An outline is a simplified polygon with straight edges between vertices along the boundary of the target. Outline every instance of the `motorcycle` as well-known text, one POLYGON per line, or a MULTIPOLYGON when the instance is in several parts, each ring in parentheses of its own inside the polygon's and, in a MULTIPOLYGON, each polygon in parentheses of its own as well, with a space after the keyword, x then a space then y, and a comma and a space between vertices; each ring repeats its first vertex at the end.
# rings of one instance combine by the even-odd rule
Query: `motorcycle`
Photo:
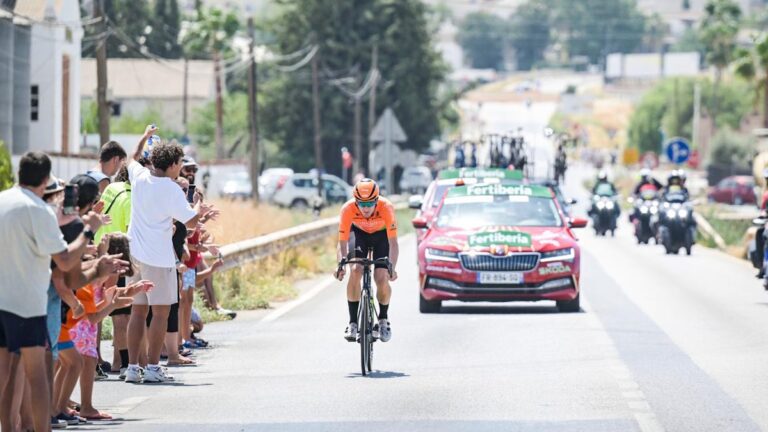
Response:
POLYGON ((692 247, 695 243, 695 239, 696 225, 693 216, 693 210, 683 194, 668 194, 665 198, 659 209, 659 224, 658 228, 657 243, 663 245, 667 254, 678 254, 680 249, 684 248, 687 255, 691 255, 692 251, 692 247))
POLYGON ((592 209, 589 211, 593 221, 593 225, 596 235, 604 237, 609 230, 614 237, 617 225, 617 221, 619 209, 617 204, 613 196, 599 195, 594 195, 593 200, 592 209))
POLYGON ((657 234, 657 216, 659 209, 659 202, 655 191, 643 191, 639 197, 635 198, 630 198, 627 200, 635 206, 633 212, 630 216, 630 222, 634 225, 635 234, 638 244, 648 244, 651 238, 655 239, 657 234))

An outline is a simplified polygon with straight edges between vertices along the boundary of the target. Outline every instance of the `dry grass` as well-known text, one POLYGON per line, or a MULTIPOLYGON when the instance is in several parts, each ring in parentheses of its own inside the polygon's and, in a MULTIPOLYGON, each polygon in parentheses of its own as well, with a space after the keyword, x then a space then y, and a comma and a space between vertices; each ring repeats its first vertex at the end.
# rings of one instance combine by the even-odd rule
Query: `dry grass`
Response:
MULTIPOLYGON (((315 217, 309 212, 303 212, 266 205, 256 205, 251 202, 243 201, 215 200, 211 202, 222 212, 218 220, 207 224, 208 228, 213 235, 216 243, 222 245, 248 239, 313 221, 315 217)), ((329 207, 321 212, 321 217, 331 217, 339 214, 339 207, 329 207)))

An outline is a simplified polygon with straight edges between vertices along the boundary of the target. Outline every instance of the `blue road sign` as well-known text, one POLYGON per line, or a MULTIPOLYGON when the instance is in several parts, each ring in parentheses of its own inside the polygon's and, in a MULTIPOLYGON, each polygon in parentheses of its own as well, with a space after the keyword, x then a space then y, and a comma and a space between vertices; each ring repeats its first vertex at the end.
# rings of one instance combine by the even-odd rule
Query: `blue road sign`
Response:
POLYGON ((675 164, 682 164, 689 160, 690 154, 690 145, 685 139, 677 137, 669 140, 665 145, 665 152, 668 159, 675 164))

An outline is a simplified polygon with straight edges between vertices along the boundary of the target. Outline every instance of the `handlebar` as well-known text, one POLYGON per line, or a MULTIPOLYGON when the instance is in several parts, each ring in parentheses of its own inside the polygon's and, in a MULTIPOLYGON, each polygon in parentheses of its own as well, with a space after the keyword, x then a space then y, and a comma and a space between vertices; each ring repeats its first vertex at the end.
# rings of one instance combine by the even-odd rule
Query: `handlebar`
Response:
POLYGON ((337 270, 337 274, 341 271, 344 266, 348 264, 358 264, 362 265, 366 267, 373 265, 384 265, 386 266, 390 276, 392 276, 393 272, 392 264, 388 257, 383 257, 376 259, 372 260, 367 258, 343 258, 338 264, 337 270))

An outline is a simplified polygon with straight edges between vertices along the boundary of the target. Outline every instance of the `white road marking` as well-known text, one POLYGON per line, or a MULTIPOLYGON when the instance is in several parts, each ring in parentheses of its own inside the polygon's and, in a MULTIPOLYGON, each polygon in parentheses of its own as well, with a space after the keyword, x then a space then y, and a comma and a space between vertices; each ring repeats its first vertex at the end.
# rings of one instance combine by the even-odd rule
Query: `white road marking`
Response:
POLYGON ((109 412, 111 414, 124 414, 134 409, 139 405, 149 399, 151 398, 147 396, 139 396, 137 397, 133 397, 127 398, 121 401, 114 407, 105 411, 109 412))

